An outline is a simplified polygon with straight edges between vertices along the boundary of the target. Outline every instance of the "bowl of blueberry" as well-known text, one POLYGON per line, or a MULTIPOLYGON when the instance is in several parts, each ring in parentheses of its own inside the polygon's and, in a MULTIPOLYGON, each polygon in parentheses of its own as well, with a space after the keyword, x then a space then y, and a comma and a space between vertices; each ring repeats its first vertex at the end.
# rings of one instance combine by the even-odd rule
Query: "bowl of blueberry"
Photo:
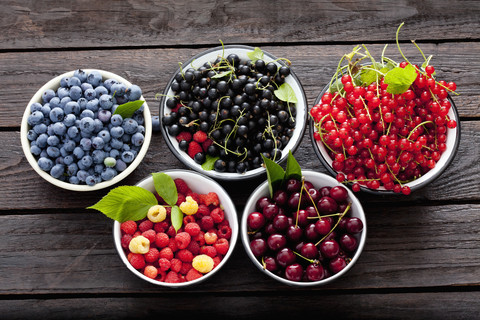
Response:
POLYGON ((49 81, 34 94, 27 106, 22 119, 21 130, 21 142, 24 153, 31 166, 42 178, 59 187, 75 191, 88 191, 101 189, 119 182, 131 173, 143 159, 149 146, 152 132, 152 122, 150 112, 140 87, 113 73, 94 69, 79 69, 59 75, 49 81))
POLYGON ((352 192, 329 175, 305 169, 300 175, 286 175, 282 183, 271 189, 269 179, 257 187, 247 201, 241 221, 241 239, 248 256, 257 268, 270 277, 284 284, 304 287, 325 285, 343 276, 352 268, 359 258, 366 242, 366 220, 362 205, 352 192))
POLYGON ((296 151, 306 129, 307 101, 303 88, 299 80, 292 70, 289 59, 279 58, 258 48, 240 45, 226 45, 204 51, 184 63, 172 77, 161 97, 160 107, 161 131, 167 144, 177 158, 190 168, 216 179, 233 181, 257 177, 265 173, 262 163, 262 155, 279 163, 285 162, 288 151, 296 151))

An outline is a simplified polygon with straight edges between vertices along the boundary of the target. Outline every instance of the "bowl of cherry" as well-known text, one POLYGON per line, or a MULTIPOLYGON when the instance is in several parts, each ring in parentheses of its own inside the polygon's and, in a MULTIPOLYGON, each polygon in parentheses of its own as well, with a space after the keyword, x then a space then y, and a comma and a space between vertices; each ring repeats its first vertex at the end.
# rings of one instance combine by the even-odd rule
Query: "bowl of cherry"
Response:
POLYGON ((328 284, 343 276, 352 268, 359 258, 365 244, 367 229, 365 215, 361 204, 352 192, 329 175, 305 169, 302 173, 302 180, 290 179, 270 195, 268 181, 259 185, 249 198, 246 204, 241 221, 241 239, 247 254, 256 267, 270 277, 284 284, 295 286, 316 286, 328 284))
POLYGON ((258 48, 241 45, 227 45, 205 50, 182 64, 172 77, 161 96, 160 106, 161 132, 169 148, 183 164, 214 179, 234 181, 257 177, 265 174, 265 169, 262 165, 262 155, 279 163, 285 162, 289 150, 296 150, 306 130, 307 118, 307 101, 302 85, 293 71, 289 60, 276 57, 258 48))
POLYGON ((393 95, 386 92, 386 86, 381 79, 379 86, 374 83, 368 86, 353 85, 350 75, 339 76, 339 80, 348 92, 341 94, 329 91, 330 85, 325 86, 316 99, 310 111, 310 134, 315 152, 323 165, 340 182, 350 185, 353 191, 363 191, 373 194, 391 195, 396 194, 408 195, 412 192, 426 186, 439 177, 453 160, 457 151, 460 139, 460 121, 458 112, 454 102, 449 93, 455 91, 457 85, 443 81, 429 85, 434 89, 425 88, 426 78, 420 72, 411 87, 402 94, 393 95))

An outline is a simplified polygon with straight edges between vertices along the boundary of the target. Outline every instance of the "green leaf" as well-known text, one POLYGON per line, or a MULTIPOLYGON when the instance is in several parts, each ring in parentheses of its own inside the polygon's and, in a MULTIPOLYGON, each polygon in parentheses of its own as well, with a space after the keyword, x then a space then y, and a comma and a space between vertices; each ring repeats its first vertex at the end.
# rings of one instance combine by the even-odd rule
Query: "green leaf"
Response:
POLYGON ((214 169, 214 164, 216 160, 220 159, 220 157, 213 157, 209 155, 206 155, 206 159, 204 163, 201 166, 203 170, 209 171, 214 169))
POLYGON ((405 92, 412 84, 415 80, 417 76, 415 68, 410 64, 409 64, 404 68, 397 67, 391 70, 386 74, 384 78, 384 82, 389 85, 386 89, 388 93, 396 94, 400 94, 405 92))
POLYGON ((285 175, 285 179, 288 179, 293 178, 299 180, 301 180, 302 176, 302 173, 301 168, 299 164, 292 154, 291 150, 289 150, 289 153, 287 157, 287 161, 285 175))
POLYGON ((329 89, 329 92, 332 93, 339 92, 343 89, 343 85, 341 81, 341 77, 340 77, 334 81, 331 85, 329 89))
POLYGON ((264 54, 262 50, 260 48, 256 47, 255 47, 254 51, 248 52, 247 51, 247 55, 249 58, 253 63, 258 60, 263 60, 264 58, 264 54))
POLYGON ((286 102, 291 103, 297 103, 297 99, 294 91, 291 86, 287 83, 283 83, 278 89, 274 91, 275 96, 279 99, 286 102))
POLYGON ((89 209, 94 209, 100 211, 108 217, 121 223, 128 220, 133 220, 135 221, 143 219, 147 214, 149 208, 159 203, 153 193, 143 188, 136 186, 120 186, 113 189, 99 201, 92 206, 86 208, 89 209))
POLYGON ((268 158, 266 158, 262 153, 262 157, 266 168, 269 190, 270 196, 273 197, 273 194, 276 189, 282 184, 285 176, 285 172, 281 166, 279 164, 268 158))
POLYGON ((137 101, 132 101, 119 105, 115 110, 114 114, 120 114, 124 119, 132 117, 132 116, 136 110, 137 111, 145 102, 144 100, 135 100, 137 101))
POLYGON ((211 77, 213 79, 221 78, 231 75, 233 73, 233 69, 232 69, 218 73, 211 77))
POLYGON ((168 175, 164 173, 152 173, 155 189, 158 194, 165 202, 171 206, 175 205, 178 199, 178 195, 175 183, 173 179, 168 175))
POLYGON ((381 74, 377 71, 382 68, 382 64, 376 63, 374 65, 368 66, 363 67, 361 72, 360 74, 360 78, 362 82, 365 86, 367 86, 381 78, 381 74))
POLYGON ((183 214, 178 206, 176 206, 176 205, 172 207, 171 214, 171 221, 173 228, 174 226, 175 231, 177 231, 182 227, 183 221, 183 214))

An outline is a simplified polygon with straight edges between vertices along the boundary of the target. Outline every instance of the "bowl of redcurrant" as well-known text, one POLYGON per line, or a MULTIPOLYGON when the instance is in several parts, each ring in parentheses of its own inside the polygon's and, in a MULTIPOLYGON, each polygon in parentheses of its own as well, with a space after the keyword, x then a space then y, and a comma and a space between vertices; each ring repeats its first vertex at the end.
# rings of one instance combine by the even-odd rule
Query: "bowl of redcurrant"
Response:
POLYGON ((178 159, 188 167, 216 179, 233 181, 257 177, 265 173, 262 163, 262 155, 279 163, 284 161, 289 150, 294 151, 298 146, 306 129, 307 119, 307 105, 305 93, 299 80, 292 70, 290 60, 279 58, 258 48, 241 45, 223 45, 200 53, 181 65, 168 83, 160 101, 161 131, 168 146, 178 159))
POLYGON ((267 181, 258 186, 247 201, 241 221, 241 237, 243 245, 249 257, 256 267, 270 277, 282 283, 293 286, 316 286, 328 284, 343 276, 352 268, 359 258, 365 244, 367 228, 363 207, 352 191, 327 174, 308 170, 302 172, 302 178, 289 178, 278 188, 272 194, 267 181))
POLYGON ((78 69, 60 75, 50 80, 35 93, 26 107, 21 124, 21 142, 24 153, 31 166, 42 178, 60 188, 76 191, 89 191, 103 189, 119 182, 133 172, 143 159, 148 149, 152 133, 152 121, 148 106, 139 87, 118 75, 107 71, 94 69, 78 69))
POLYGON ((358 50, 342 58, 347 64, 339 69, 316 99, 310 111, 310 133, 315 151, 321 162, 338 181, 350 185, 353 191, 364 191, 377 194, 402 194, 406 195, 427 185, 439 177, 453 160, 458 148, 460 137, 460 127, 459 116, 452 95, 456 93, 456 83, 437 79, 434 66, 427 59, 420 67, 406 60, 399 63, 383 56, 381 61, 372 63, 373 58, 367 52, 361 56, 358 50), (368 63, 362 61, 366 56, 368 63), (357 54, 363 58, 357 59, 357 54))

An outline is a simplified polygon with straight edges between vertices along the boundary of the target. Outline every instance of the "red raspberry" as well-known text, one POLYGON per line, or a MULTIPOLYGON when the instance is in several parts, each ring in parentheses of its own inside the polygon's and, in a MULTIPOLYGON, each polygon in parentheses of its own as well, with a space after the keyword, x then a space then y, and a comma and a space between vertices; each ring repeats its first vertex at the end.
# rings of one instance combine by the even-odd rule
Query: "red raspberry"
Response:
POLYGON ((199 204, 197 212, 198 216, 199 215, 205 216, 210 215, 210 210, 208 206, 204 204, 199 204))
POLYGON ((159 269, 158 270, 157 280, 161 282, 165 282, 166 274, 166 272, 159 269))
POLYGON ((200 130, 197 130, 193 135, 193 140, 201 144, 202 143, 206 141, 208 137, 206 133, 200 130))
POLYGON ((166 232, 166 234, 170 237, 175 237, 176 233, 177 233, 174 227, 172 226, 170 226, 166 232))
POLYGON ((190 142, 192 139, 192 134, 188 131, 182 131, 176 136, 176 140, 179 142, 183 140, 190 142))
POLYGON ((230 239, 232 234, 232 230, 231 229, 228 225, 223 225, 218 228, 217 234, 219 238, 221 238, 230 239))
POLYGON ((187 262, 183 262, 182 265, 182 266, 179 272, 180 274, 185 275, 187 274, 189 270, 193 268, 191 263, 187 262))
POLYGON ((218 224, 224 220, 224 212, 219 206, 211 211, 210 215, 213 219, 214 222, 218 224))
POLYGON ((158 248, 163 248, 167 246, 169 242, 169 236, 165 233, 158 233, 156 234, 155 243, 158 248))
POLYGON ((220 202, 218 196, 215 192, 210 192, 207 194, 200 194, 200 202, 208 206, 210 205, 219 206, 220 202))
POLYGON ((193 268, 191 268, 187 273, 185 278, 186 278, 187 281, 192 281, 202 277, 204 275, 195 269, 193 268))
POLYGON ((199 234, 201 230, 201 229, 198 223, 194 222, 189 222, 191 223, 187 223, 184 228, 185 232, 187 232, 191 236, 193 237, 199 234))
POLYGON ((144 256, 146 262, 152 263, 158 260, 160 256, 160 253, 157 248, 150 248, 149 250, 144 256))
POLYGON ((176 205, 179 206, 180 206, 181 203, 186 201, 186 196, 184 194, 178 193, 178 196, 176 205))
POLYGON ((174 256, 173 252, 170 247, 166 247, 159 251, 159 254, 160 252, 159 258, 164 258, 168 260, 172 260, 174 256))
POLYGON ((214 263, 214 267, 212 268, 214 268, 222 261, 222 257, 217 255, 217 256, 213 258, 214 263))
POLYGON ((229 242, 227 239, 223 238, 219 238, 215 244, 213 245, 215 249, 216 249, 218 254, 224 255, 228 252, 229 248, 229 242))
POLYGON ((171 265, 171 261, 165 258, 160 258, 158 261, 160 271, 166 272, 169 268, 170 270, 171 265))
POLYGON ((141 222, 138 227, 140 231, 142 233, 153 228, 153 222, 147 219, 141 222))
POLYGON ((203 246, 205 243, 204 234, 206 234, 202 231, 200 231, 199 234, 193 237, 193 240, 199 244, 201 246, 203 246))
POLYGON ((203 153, 203 150, 201 146, 198 142, 194 141, 192 141, 189 143, 188 150, 188 155, 193 159, 197 153, 203 153))
POLYGON ((199 194, 191 191, 187 193, 184 194, 187 196, 189 196, 193 198, 193 200, 194 200, 198 203, 196 204, 200 203, 200 198, 199 194))
POLYGON ((200 244, 196 241, 191 241, 186 249, 190 251, 194 256, 198 255, 200 251, 200 244))
POLYGON ((213 228, 214 226, 214 222, 212 217, 210 216, 203 216, 200 221, 200 225, 202 230, 206 231, 213 228))
POLYGON ((133 235, 132 237, 134 238, 141 235, 143 233, 137 230, 133 235))
POLYGON ((182 179, 181 178, 180 178, 173 179, 177 189, 177 192, 183 194, 187 194, 191 191, 189 187, 186 182, 182 179))
POLYGON ((186 215, 185 217, 184 215, 183 221, 183 225, 185 225, 185 226, 189 223, 195 222, 196 221, 195 216, 196 215, 186 215))
POLYGON ((207 152, 208 147, 213 144, 213 140, 209 138, 208 138, 202 143, 202 147, 205 153, 206 152, 207 152))
POLYGON ((154 244, 156 239, 156 232, 152 229, 150 229, 146 231, 141 234, 150 241, 150 244, 154 244))
POLYGON ((136 231, 137 229, 137 225, 135 221, 130 220, 122 223, 121 223, 120 227, 123 232, 127 234, 133 235, 136 231))
POLYGON ((193 259, 193 255, 190 251, 186 249, 182 249, 177 252, 176 257, 177 258, 183 262, 191 262, 193 259))
POLYGON ((141 254, 130 253, 128 260, 133 267, 138 270, 139 270, 145 267, 145 260, 143 255, 141 254))
POLYGON ((175 239, 176 245, 178 249, 184 249, 187 247, 191 240, 191 235, 187 232, 179 232, 175 237, 175 239))
POLYGON ((164 221, 157 223, 154 224, 154 228, 155 232, 160 233, 166 232, 164 231, 167 230, 169 226, 169 224, 168 222, 164 220, 164 221))
POLYGON ((166 274, 165 281, 163 282, 170 283, 179 283, 180 281, 179 277, 177 272, 171 271, 166 274))
POLYGON ((144 270, 144 275, 152 279, 154 279, 156 278, 158 274, 158 270, 155 266, 151 265, 147 265, 144 270))
POLYGON ((174 236, 173 238, 169 238, 169 242, 168 247, 173 251, 171 252, 176 252, 178 249, 174 236))
POLYGON ((201 247, 200 252, 201 254, 205 254, 213 258, 217 255, 217 251, 216 251, 215 247, 209 245, 205 245, 201 247))
POLYGON ((178 273, 180 270, 182 266, 182 261, 177 258, 174 258, 170 260, 171 264, 170 269, 175 272, 178 273))
POLYGON ((130 242, 133 238, 131 234, 124 234, 121 239, 121 244, 123 248, 128 248, 130 242))

